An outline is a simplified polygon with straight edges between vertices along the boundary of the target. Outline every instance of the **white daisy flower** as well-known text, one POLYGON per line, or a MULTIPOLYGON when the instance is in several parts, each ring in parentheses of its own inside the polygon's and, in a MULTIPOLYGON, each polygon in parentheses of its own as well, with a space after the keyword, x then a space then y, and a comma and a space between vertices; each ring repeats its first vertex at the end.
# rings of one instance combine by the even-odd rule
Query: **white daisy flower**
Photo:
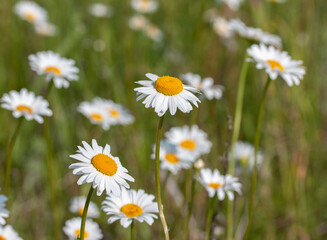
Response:
POLYGON ((63 88, 61 87, 67 88, 70 81, 77 81, 78 79, 77 72, 78 74, 79 70, 75 65, 75 61, 70 59, 63 58, 58 54, 51 51, 43 51, 29 56, 29 60, 32 70, 36 71, 38 75, 46 75, 46 80, 49 81, 53 78, 54 84, 57 88, 63 88))
POLYGON ((187 82, 187 84, 191 85, 199 90, 204 93, 205 97, 210 100, 215 99, 221 99, 223 94, 224 87, 220 85, 214 85, 214 81, 213 79, 209 77, 202 79, 201 79, 200 75, 192 73, 186 73, 181 76, 181 78, 187 82))
POLYGON ((101 3, 95 3, 90 5, 89 10, 90 14, 96 17, 111 17, 113 13, 113 11, 112 7, 109 6, 101 3))
POLYGON ((5 218, 6 218, 9 216, 9 212, 6 208, 5 210, 6 204, 6 202, 8 199, 6 196, 2 195, 0 195, 0 226, 5 224, 6 223, 5 218))
POLYGON ((197 102, 201 101, 193 94, 190 92, 198 92, 198 90, 190 86, 184 85, 180 79, 174 77, 168 76, 164 76, 160 77, 154 74, 149 73, 145 75, 152 80, 144 80, 135 82, 143 86, 134 89, 138 94, 137 101, 144 98, 146 99, 143 102, 146 108, 152 107, 159 116, 163 116, 169 108, 169 110, 171 115, 175 115, 178 108, 185 113, 189 113, 193 108, 191 103, 198 107, 197 102))
POLYGON ((207 135, 204 131, 200 130, 198 126, 194 124, 191 128, 186 125, 182 127, 174 127, 169 130, 165 135, 168 141, 176 145, 179 151, 180 151, 193 161, 197 160, 201 155, 209 153, 211 148, 212 143, 207 139, 207 135))
MULTIPOLYGON (((66 221, 64 226, 63 229, 64 233, 67 235, 69 240, 75 240, 79 238, 80 236, 81 219, 80 217, 76 217, 66 221)), ((84 238, 86 240, 99 240, 103 238, 103 236, 100 228, 98 224, 97 223, 90 219, 86 219, 85 225, 84 238)))
POLYGON ((141 30, 145 29, 145 27, 149 24, 148 19, 141 15, 136 15, 132 16, 129 20, 129 27, 134 30, 141 30))
POLYGON ((146 35, 151 39, 157 42, 163 41, 162 40, 164 36, 163 32, 158 27, 153 24, 148 24, 147 26, 146 24, 145 31, 146 35))
POLYGON ((22 240, 22 238, 20 238, 20 236, 16 233, 12 227, 13 226, 7 225, 5 226, 0 226, 0 239, 3 240, 22 240))
MULTIPOLYGON (((255 150, 253 146, 251 144, 246 142, 242 142, 238 141, 235 145, 234 150, 234 154, 235 158, 241 165, 246 166, 246 165, 252 170, 254 166, 255 156, 255 150)), ((259 151, 257 155, 257 166, 259 166, 262 164, 263 156, 261 152, 259 151)))
POLYGON ((45 22, 47 21, 47 14, 46 10, 34 2, 30 1, 18 1, 14 7, 14 12, 22 19, 34 24, 36 23, 45 22))
MULTIPOLYGON (((192 166, 192 161, 184 154, 180 151, 179 152, 177 148, 175 145, 168 142, 164 140, 162 140, 160 144, 159 158, 161 162, 160 166, 162 170, 167 170, 174 174, 175 174, 182 169, 188 169, 192 166)), ((153 153, 151 156, 154 160, 155 158, 155 145, 153 148, 153 153)))
POLYGON ((279 75, 283 78, 289 86, 293 86, 293 84, 298 85, 300 84, 300 80, 302 80, 305 73, 305 69, 302 65, 302 61, 298 61, 292 60, 286 51, 281 51, 271 46, 268 47, 263 44, 258 45, 252 45, 247 51, 250 57, 249 61, 253 61, 256 62, 256 69, 264 69, 272 80, 275 80, 279 75))
MULTIPOLYGON (((71 200, 69 209, 70 211, 70 212, 78 214, 81 216, 83 215, 84 208, 86 200, 86 197, 82 196, 78 197, 75 197, 71 200)), ((90 202, 89 205, 87 215, 88 218, 98 218, 100 214, 97 206, 94 202, 90 202)))
POLYGON ((215 0, 218 2, 222 2, 226 4, 232 11, 236 11, 238 10, 240 6, 243 1, 244 0, 215 0))
POLYGON ((35 24, 34 28, 35 28, 36 33, 42 36, 54 36, 56 33, 56 26, 50 23, 46 22, 40 22, 42 23, 35 24))
POLYGON ((235 191, 239 194, 241 194, 241 184, 239 183, 237 178, 233 178, 230 174, 225 176, 220 174, 219 170, 215 169, 213 171, 208 168, 204 168, 206 169, 201 169, 198 177, 198 181, 205 187, 208 192, 209 197, 213 197, 217 194, 219 200, 224 201, 226 193, 229 200, 233 200, 234 199, 234 195, 233 191, 235 191))
POLYGON ((93 188, 97 188, 97 195, 100 196, 105 189, 108 195, 112 193, 117 196, 119 196, 122 189, 130 187, 126 180, 134 182, 134 178, 127 174, 128 170, 121 165, 119 158, 111 155, 110 151, 110 147, 107 143, 104 148, 98 145, 95 139, 92 139, 92 147, 84 141, 82 142, 83 146, 78 146, 77 154, 71 155, 69 156, 79 161, 78 163, 74 163, 69 166, 70 169, 74 169, 72 174, 78 175, 82 175, 77 182, 78 186, 85 183, 93 183, 93 188))
POLYGON ((155 12, 158 8, 158 2, 151 0, 131 0, 131 5, 134 10, 141 13, 151 13, 155 12))
POLYGON ((0 100, 2 102, 1 106, 6 109, 12 111, 13 117, 18 118, 24 116, 26 120, 35 120, 39 123, 43 123, 43 116, 52 116, 52 111, 48 108, 49 104, 47 100, 46 100, 41 96, 37 96, 32 92, 30 92, 24 88, 18 92, 13 90, 8 93, 5 93, 0 100))
POLYGON ((216 33, 217 34, 223 38, 225 39, 229 39, 229 38, 233 37, 234 33, 233 27, 232 29, 229 22, 229 21, 223 18, 219 17, 218 17, 214 19, 212 25, 213 23, 213 28, 216 33))
POLYGON ((125 229, 131 224, 133 219, 134 219, 140 222, 145 222, 151 225, 157 217, 158 209, 157 202, 152 202, 155 198, 153 195, 144 193, 144 190, 127 190, 123 189, 120 197, 113 196, 111 195, 106 197, 102 204, 102 210, 108 215, 113 215, 108 218, 108 223, 110 224, 120 219, 120 223, 125 229))

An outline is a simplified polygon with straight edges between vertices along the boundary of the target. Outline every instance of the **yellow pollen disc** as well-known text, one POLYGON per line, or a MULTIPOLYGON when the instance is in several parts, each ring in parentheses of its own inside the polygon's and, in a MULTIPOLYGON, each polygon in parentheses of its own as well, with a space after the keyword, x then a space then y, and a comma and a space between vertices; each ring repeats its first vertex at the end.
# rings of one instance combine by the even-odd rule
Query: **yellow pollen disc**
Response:
POLYGON ((165 159, 169 162, 173 164, 175 164, 179 162, 178 158, 175 154, 169 153, 167 153, 165 157, 165 159))
POLYGON ((82 217, 84 209, 82 206, 81 209, 80 207, 78 211, 79 215, 81 215, 82 217))
POLYGON ((185 140, 181 142, 180 145, 182 147, 188 150, 194 150, 196 146, 196 143, 192 140, 185 140))
POLYGON ((154 85, 155 89, 159 92, 165 95, 170 96, 176 95, 183 91, 183 85, 181 80, 177 78, 168 76, 162 76, 164 77, 159 77, 156 81, 154 85))
POLYGON ((276 67, 279 71, 283 72, 284 71, 284 67, 278 62, 274 60, 267 60, 267 62, 270 66, 273 71, 276 67))
POLYGON ((112 116, 115 118, 118 118, 120 114, 117 110, 113 109, 110 109, 109 112, 111 115, 112 116))
POLYGON ((211 182, 213 183, 209 183, 209 186, 214 189, 216 189, 220 187, 223 187, 223 185, 219 183, 215 183, 211 182))
POLYGON ((120 211, 126 215, 126 217, 132 218, 130 217, 136 217, 140 216, 143 212, 142 208, 137 205, 133 204, 127 204, 123 206, 120 210, 120 211))
POLYGON ((0 235, 0 240, 7 240, 5 237, 1 236, 0 235))
POLYGON ((56 74, 54 75, 60 75, 61 73, 60 69, 54 66, 49 66, 45 68, 44 71, 44 72, 56 74))
POLYGON ((90 116, 90 118, 96 122, 102 122, 103 120, 103 116, 99 114, 95 113, 92 113, 90 116))
POLYGON ((17 110, 21 112, 28 112, 30 114, 34 113, 33 112, 33 110, 29 107, 25 105, 20 105, 16 107, 16 111, 17 110))
MULTIPOLYGON (((76 237, 78 237, 79 239, 80 235, 80 230, 76 230, 75 233, 76 237)), ((84 232, 84 238, 87 238, 88 236, 88 234, 85 230, 84 232)))
POLYGON ((35 22, 36 18, 34 13, 26 13, 24 16, 27 20, 31 22, 35 22))
POLYGON ((115 161, 110 157, 104 154, 96 154, 92 159, 92 165, 100 172, 106 175, 111 176, 115 175, 117 171, 118 167, 115 161))

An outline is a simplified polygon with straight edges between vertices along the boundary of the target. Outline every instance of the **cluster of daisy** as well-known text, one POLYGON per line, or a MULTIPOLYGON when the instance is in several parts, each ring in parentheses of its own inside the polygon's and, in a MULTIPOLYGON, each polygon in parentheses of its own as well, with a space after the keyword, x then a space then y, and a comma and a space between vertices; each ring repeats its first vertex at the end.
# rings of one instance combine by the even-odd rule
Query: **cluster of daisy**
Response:
POLYGON ((108 130, 112 125, 127 125, 133 123, 135 119, 132 114, 122 106, 116 103, 111 100, 102 99, 97 97, 90 102, 82 102, 78 107, 78 111, 90 120, 92 124, 97 124, 102 126, 104 130, 108 130))
POLYGON ((31 1, 18 1, 14 7, 14 12, 22 19, 29 22, 30 23, 34 26, 36 33, 43 36, 51 36, 55 35, 56 31, 56 26, 52 24, 48 21, 48 15, 47 11, 36 3, 31 1))

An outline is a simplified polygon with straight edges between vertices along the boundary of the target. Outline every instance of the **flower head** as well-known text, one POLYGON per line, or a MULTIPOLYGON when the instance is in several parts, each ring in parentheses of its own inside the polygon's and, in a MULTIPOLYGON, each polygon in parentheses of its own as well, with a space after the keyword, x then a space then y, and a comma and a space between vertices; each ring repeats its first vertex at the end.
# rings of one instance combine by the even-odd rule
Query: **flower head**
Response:
POLYGON ((141 13, 151 13, 155 12, 158 8, 158 2, 157 2, 153 0, 131 0, 131 5, 134 10, 141 13))
POLYGON ((279 75, 283 78, 289 86, 293 86, 293 84, 298 85, 300 84, 300 80, 302 80, 305 73, 305 69, 302 65, 302 61, 296 61, 291 59, 287 52, 279 50, 271 46, 268 47, 263 44, 258 45, 252 45, 247 51, 250 57, 249 61, 255 61, 257 69, 264 69, 272 80, 275 80, 279 75))
POLYGON ((30 67, 40 75, 46 75, 46 80, 49 81, 52 79, 54 81, 54 85, 58 88, 62 88, 62 87, 66 88, 69 86, 69 82, 78 80, 77 74, 79 70, 75 65, 75 61, 70 59, 63 58, 58 54, 51 51, 43 51, 29 56, 30 67))
MULTIPOLYGON (((255 150, 253 146, 249 143, 245 142, 241 142, 239 141, 235 144, 234 151, 235 158, 241 165, 245 165, 247 166, 251 169, 253 169, 254 165, 255 157, 255 150)), ((258 166, 261 165, 263 158, 263 156, 261 152, 259 151, 257 155, 257 164, 258 166)))
POLYGON ((233 37, 234 33, 234 29, 231 26, 230 22, 227 20, 223 18, 219 17, 215 18, 214 17, 213 24, 213 28, 216 33, 220 36, 225 39, 229 39, 229 38, 233 37))
POLYGON ((9 216, 9 212, 6 208, 5 210, 6 202, 9 199, 6 196, 2 195, 0 195, 0 226, 5 224, 6 223, 5 218, 6 218, 9 216))
MULTIPOLYGON (((75 213, 81 216, 83 215, 84 207, 86 201, 86 197, 82 196, 78 197, 75 197, 71 200, 69 210, 71 211, 69 212, 75 213)), ((87 215, 88 218, 95 218, 99 217, 100 214, 97 206, 94 202, 90 202, 89 205, 87 215)))
POLYGON ((175 115, 178 108, 183 112, 186 113, 190 112, 193 108, 191 104, 192 102, 197 108, 198 104, 196 103, 201 101, 193 94, 190 92, 198 92, 198 90, 190 86, 184 85, 180 79, 174 77, 168 76, 164 76, 160 77, 156 75, 149 73, 145 75, 152 80, 144 80, 135 82, 143 86, 134 89, 138 94, 137 101, 144 98, 146 99, 143 102, 146 108, 152 107, 159 116, 163 116, 169 108, 169 110, 171 115, 175 115))
POLYGON ((152 24, 147 24, 144 29, 147 36, 151 39, 157 42, 159 42, 163 39, 164 35, 162 31, 162 30, 159 29, 156 25, 152 24))
MULTIPOLYGON (((65 222, 65 226, 63 228, 64 233, 68 236, 69 240, 75 240, 79 238, 80 236, 81 219, 80 217, 76 217, 65 222)), ((84 237, 85 240, 99 240, 103 238, 100 227, 97 223, 90 219, 86 219, 84 237)))
POLYGON ((144 30, 145 28, 148 24, 148 19, 141 15, 136 15, 132 16, 129 20, 129 27, 134 30, 144 30))
POLYGON ((35 29, 36 33, 42 36, 54 36, 56 33, 56 26, 50 23, 46 22, 41 22, 37 24, 36 23, 34 27, 35 29))
POLYGON ((47 20, 47 14, 46 10, 34 2, 30 1, 18 1, 14 7, 14 12, 22 19, 34 24, 44 22, 48 21, 47 20))
POLYGON ((101 3, 95 3, 90 5, 89 10, 90 14, 96 17, 100 17, 98 18, 105 17, 111 17, 113 13, 113 9, 109 6, 101 3))
POLYGON ((52 116, 52 111, 48 108, 49 104, 47 100, 40 96, 35 96, 34 92, 29 92, 24 88, 18 92, 13 90, 8 93, 4 94, 0 101, 2 102, 1 106, 6 109, 12 111, 13 117, 18 118, 24 116, 26 120, 35 120, 39 123, 43 123, 43 116, 52 116))
POLYGON ((134 182, 134 179, 128 174, 128 170, 122 166, 118 157, 112 156, 110 152, 111 150, 109 145, 107 145, 103 148, 97 144, 96 140, 92 139, 92 147, 84 141, 82 142, 83 146, 79 146, 76 154, 69 156, 79 161, 78 163, 74 163, 69 166, 70 169, 74 169, 72 174, 78 175, 82 175, 77 182, 78 186, 85 183, 92 183, 93 188, 97 188, 97 195, 101 195, 104 190, 109 194, 113 193, 114 195, 119 196, 122 189, 130 187, 126 180, 134 182))
POLYGON ((109 115, 107 111, 104 109, 103 105, 98 103, 92 102, 83 102, 78 106, 77 110, 90 120, 92 124, 94 124, 101 125, 104 130, 108 130, 110 127, 109 115))
POLYGON ((106 197, 106 199, 102 204, 102 209, 107 215, 111 215, 108 220, 109 225, 110 224, 118 220, 120 220, 121 225, 126 228, 131 224, 133 219, 134 219, 140 222, 145 222, 151 225, 157 217, 158 209, 157 203, 152 201, 156 198, 153 195, 144 193, 144 190, 123 190, 120 197, 110 195, 106 197))
POLYGON ((19 237, 19 236, 10 225, 5 225, 7 226, 0 226, 0 239, 7 240, 21 240, 23 239, 19 237))

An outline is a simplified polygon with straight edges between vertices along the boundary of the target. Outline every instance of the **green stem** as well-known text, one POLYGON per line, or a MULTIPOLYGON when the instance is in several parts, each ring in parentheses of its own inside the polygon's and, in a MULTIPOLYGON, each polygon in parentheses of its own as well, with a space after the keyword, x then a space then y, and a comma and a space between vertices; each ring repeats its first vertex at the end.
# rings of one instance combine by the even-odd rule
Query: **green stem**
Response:
POLYGON ((215 196, 209 199, 210 204, 209 202, 209 209, 207 218, 206 227, 206 238, 204 239, 209 240, 210 240, 211 234, 211 227, 212 221, 214 210, 214 203, 213 205, 215 197, 215 196))
MULTIPOLYGON (((185 224, 185 239, 188 240, 189 238, 189 226, 190 218, 192 213, 194 200, 195 186, 195 179, 191 173, 191 194, 190 201, 188 201, 188 208, 185 224)), ((195 169, 193 166, 192 173, 193 173, 195 169)))
POLYGON ((132 219, 131 228, 131 240, 134 240, 135 238, 135 230, 134 223, 134 219, 132 219))
MULTIPOLYGON (((246 53, 245 58, 242 67, 239 80, 238 86, 237 99, 234 117, 233 133, 232 135, 230 153, 231 153, 229 157, 228 173, 232 175, 234 174, 235 164, 235 144, 238 139, 239 135, 242 116, 242 112, 244 96, 244 92, 249 63, 247 60, 247 55, 246 53)), ((234 201, 228 201, 227 210, 227 239, 229 240, 233 239, 233 211, 234 201)))
POLYGON ((12 161, 12 157, 13 149, 15 145, 16 140, 21 127, 23 121, 23 117, 20 117, 19 121, 18 119, 18 124, 11 139, 9 144, 9 148, 6 161, 6 165, 5 182, 5 193, 7 197, 9 193, 10 183, 10 177, 12 161))
POLYGON ((254 194, 256 186, 257 174, 257 158, 260 139, 263 114, 266 97, 269 86, 272 80, 268 77, 266 84, 264 88, 263 95, 260 103, 259 112, 257 120, 256 134, 254 143, 255 151, 254 165, 253 170, 251 186, 251 192, 249 204, 248 209, 248 223, 246 231, 243 239, 245 240, 248 239, 250 231, 251 224, 252 218, 253 208, 254 194))
POLYGON ((160 219, 164 230, 166 240, 169 240, 168 226, 167 225, 164 214, 163 209, 161 197, 160 186, 160 164, 159 157, 160 145, 160 141, 163 123, 164 116, 160 117, 157 130, 156 142, 155 161, 155 176, 156 180, 157 196, 157 200, 159 212, 160 219))
POLYGON ((192 112, 190 120, 190 127, 191 127, 195 124, 196 124, 198 113, 199 109, 195 107, 195 108, 192 112))
POLYGON ((92 185, 91 185, 86 201, 84 207, 82 218, 80 230, 80 236, 79 240, 84 240, 85 225, 87 216, 88 209, 89 205, 94 189, 93 189, 92 185))

